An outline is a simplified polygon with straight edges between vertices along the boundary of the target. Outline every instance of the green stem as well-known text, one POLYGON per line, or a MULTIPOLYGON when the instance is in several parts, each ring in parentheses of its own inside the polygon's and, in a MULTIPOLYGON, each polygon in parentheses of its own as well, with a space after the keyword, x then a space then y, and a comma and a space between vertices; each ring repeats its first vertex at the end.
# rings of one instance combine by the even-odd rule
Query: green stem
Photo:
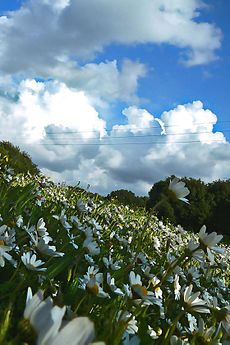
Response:
POLYGON ((77 306, 74 310, 75 315, 76 314, 79 308, 83 302, 88 296, 86 293, 79 302, 77 306))
MULTIPOLYGON (((186 253, 183 253, 179 258, 175 260, 173 264, 169 266, 165 273, 163 275, 160 281, 155 287, 156 288, 162 286, 163 283, 173 271, 176 267, 177 266, 185 259, 186 255, 186 253)), ((189 259, 186 259, 183 264, 185 264, 188 260, 189 259)))
MULTIPOLYGON (((172 265, 171 264, 163 275, 160 282, 154 287, 156 288, 162 286, 163 283, 167 278, 173 271, 176 267, 177 266, 182 263, 182 262, 185 258, 185 262, 184 260, 183 265, 189 261, 190 260, 190 256, 188 256, 188 253, 187 248, 184 253, 177 259, 176 259, 172 265)), ((192 253, 191 254, 201 248, 199 247, 190 252, 192 253)))
POLYGON ((173 334, 178 322, 184 314, 185 314, 186 310, 182 310, 174 320, 172 324, 168 329, 165 335, 164 340, 162 344, 162 345, 166 345, 169 344, 170 339, 173 334))

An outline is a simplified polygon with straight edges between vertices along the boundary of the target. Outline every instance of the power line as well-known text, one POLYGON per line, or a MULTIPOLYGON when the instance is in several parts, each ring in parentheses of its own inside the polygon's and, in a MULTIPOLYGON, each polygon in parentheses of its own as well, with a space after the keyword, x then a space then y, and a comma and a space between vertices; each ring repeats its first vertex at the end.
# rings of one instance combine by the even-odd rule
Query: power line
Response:
POLYGON ((222 140, 208 140, 204 143, 198 140, 192 140, 190 141, 185 141, 165 142, 130 142, 110 143, 99 143, 101 142, 95 143, 30 143, 25 144, 28 145, 57 146, 107 146, 126 145, 164 145, 181 144, 198 143, 202 144, 213 143, 228 143, 222 140))
MULTIPOLYGON (((153 134, 137 135, 133 134, 135 135, 117 136, 111 136, 99 138, 86 138, 84 139, 91 140, 97 140, 95 139, 103 140, 112 139, 131 138, 136 138, 155 137, 164 137, 168 136, 185 135, 191 135, 206 134, 210 134, 210 131, 202 131, 204 132, 200 132, 182 133, 176 133, 158 134, 153 134)), ((72 140, 76 139, 80 139, 81 140, 85 138, 80 137, 71 137, 72 140)), ((67 139, 64 137, 58 137, 59 141, 60 140, 63 139, 67 139)), ((225 132, 230 132, 230 129, 226 129, 225 132)), ((66 133, 60 133, 64 135, 66 133)), ((215 133, 214 131, 214 133, 212 132, 214 135, 215 133)), ((57 137, 55 138, 56 140, 57 138, 57 137)))
MULTIPOLYGON (((107 132, 123 130, 129 130, 136 129, 134 130, 150 129, 154 128, 157 129, 161 129, 160 123, 158 126, 145 127, 125 128, 122 127, 123 126, 131 126, 133 125, 125 124, 123 125, 117 125, 120 126, 119 128, 114 128, 114 126, 111 128, 103 129, 107 132)), ((46 134, 52 135, 61 134, 65 134, 84 133, 96 133, 100 132, 100 129, 96 130, 80 131, 75 131, 57 132, 46 132, 46 134)), ((222 123, 230 123, 230 120, 226 120, 224 121, 218 121, 218 123, 212 122, 203 122, 193 123, 193 125, 202 125, 211 124, 216 125, 222 123)), ((181 126, 178 124, 173 124, 171 125, 163 125, 164 128, 177 127, 181 126)))
MULTIPOLYGON (((40 139, 40 143, 34 143, 31 145, 51 145, 53 146, 68 145, 117 145, 150 144, 158 144, 162 145, 163 144, 168 146, 169 142, 156 141, 144 142, 139 141, 131 142, 108 142, 121 139, 133 139, 140 138, 157 137, 161 139, 165 139, 167 137, 173 136, 184 135, 191 136, 189 135, 212 134, 216 134, 207 130, 202 132, 180 133, 170 133, 165 135, 159 134, 134 135, 118 136, 111 136, 99 138, 90 138, 74 137, 64 138, 66 137, 58 138, 52 138, 52 139, 46 138, 40 139), (47 139, 51 141, 45 141, 41 142, 41 140, 46 140, 47 139), (52 142, 53 140, 57 140, 59 142, 52 142), (88 142, 92 140, 97 142, 88 142), (69 140, 66 142, 62 140, 69 140)), ((201 143, 201 140, 185 140, 183 141, 174 141, 173 143, 177 144, 196 143, 201 143)), ((215 140, 207 140, 204 142, 212 143, 216 142, 220 142, 224 143, 226 141, 220 140, 215 140)), ((30 144, 19 140, 17 143, 20 144, 25 144, 30 145, 30 144)), ((226 132, 230 132, 230 129, 226 129, 226 132)))

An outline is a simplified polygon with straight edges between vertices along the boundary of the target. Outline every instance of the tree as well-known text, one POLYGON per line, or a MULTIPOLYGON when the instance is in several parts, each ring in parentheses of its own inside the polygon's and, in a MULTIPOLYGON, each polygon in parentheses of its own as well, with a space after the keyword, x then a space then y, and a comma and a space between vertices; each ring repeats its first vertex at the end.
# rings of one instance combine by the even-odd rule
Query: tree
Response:
POLYGON ((188 197, 190 205, 179 204, 175 204, 175 215, 180 224, 187 229, 197 232, 199 231, 202 225, 207 224, 210 217, 212 213, 213 197, 208 191, 208 187, 204 182, 199 179, 189 178, 184 178, 183 180, 190 191, 188 197))
POLYGON ((113 191, 109 194, 108 194, 106 198, 109 200, 115 199, 116 200, 120 203, 124 205, 128 205, 132 207, 145 207, 146 205, 147 197, 143 197, 137 196, 132 192, 127 190, 122 189, 120 190, 113 191))
POLYGON ((179 200, 177 200, 174 194, 168 189, 169 183, 175 176, 172 176, 164 181, 160 181, 154 185, 149 192, 149 199, 147 203, 147 209, 152 209, 160 200, 160 203, 156 210, 157 216, 162 219, 168 219, 171 223, 176 224, 180 224, 186 229, 191 230, 195 232, 199 231, 200 227, 204 224, 206 224, 211 214, 212 206, 213 202, 212 201, 213 197, 209 195, 207 185, 199 179, 199 180, 191 178, 183 178, 183 180, 190 191, 188 197, 190 205, 188 205, 179 200))
POLYGON ((215 231, 219 233, 224 233, 228 235, 230 235, 229 215, 230 211, 230 179, 226 181, 224 181, 218 180, 213 182, 208 185, 208 190, 211 195, 212 195, 213 199, 212 213, 208 223, 208 225, 212 231, 215 231))
MULTIPOLYGON (((154 210, 159 219, 165 220, 169 220, 171 223, 176 224, 177 220, 175 213, 175 204, 179 202, 178 201, 173 193, 169 190, 168 185, 169 187, 170 178, 168 178, 164 181, 162 180, 154 184, 149 192, 149 198, 146 204, 146 210, 150 210, 156 207, 154 210)), ((171 176, 171 180, 173 177, 175 176, 171 176)))

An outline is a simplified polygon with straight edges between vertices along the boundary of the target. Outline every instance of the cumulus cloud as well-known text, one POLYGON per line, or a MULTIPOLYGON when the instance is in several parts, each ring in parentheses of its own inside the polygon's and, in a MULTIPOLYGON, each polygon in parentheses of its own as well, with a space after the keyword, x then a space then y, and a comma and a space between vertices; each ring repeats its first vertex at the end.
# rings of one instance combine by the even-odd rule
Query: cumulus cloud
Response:
POLYGON ((16 130, 12 124, 17 118, 21 123, 21 132, 20 137, 28 143, 33 143, 44 138, 44 135, 48 135, 47 128, 52 135, 52 129, 53 125, 57 131, 59 127, 61 132, 70 129, 80 131, 80 137, 84 139, 94 136, 93 130, 100 136, 104 133, 105 122, 98 118, 98 114, 94 108, 90 105, 88 99, 83 92, 78 92, 70 89, 65 84, 54 81, 47 83, 37 82, 34 80, 24 80, 19 85, 17 97, 17 101, 1 98, 3 108, 2 115, 5 120, 4 126, 1 126, 1 136, 7 135, 12 137, 11 130, 16 130), (3 127, 8 130, 4 131, 3 127))
POLYGON ((214 24, 196 20, 203 5, 200 0, 178 0, 174 1, 164 0, 157 0, 153 1, 147 0, 119 0, 115 2, 111 0, 60 0, 56 1, 44 0, 39 1, 27 0, 20 9, 0 18, 0 70, 5 73, 12 74, 30 72, 44 74, 51 70, 51 65, 54 70, 61 64, 91 57, 98 53, 102 52, 105 47, 113 43, 128 45, 133 44, 157 44, 166 43, 181 48, 184 56, 182 60, 188 65, 197 65, 207 63, 216 59, 216 51, 221 45, 221 31, 214 24))
MULTIPOLYGON (((138 92, 138 85, 139 79, 144 77, 147 72, 146 66, 142 63, 126 59, 122 61, 121 66, 119 66, 116 60, 97 63, 89 63, 82 66, 79 65, 75 62, 66 61, 66 63, 60 63, 54 67, 51 66, 46 68, 46 71, 37 71, 38 75, 37 80, 50 81, 57 81, 65 83, 69 87, 77 91, 83 91, 86 96, 90 98, 92 104, 101 109, 107 109, 110 105, 120 101, 128 103, 131 102, 138 104, 140 100, 137 94, 138 92), (53 78, 49 78, 51 74, 53 78)), ((0 94, 11 95, 18 92, 19 83, 26 78, 34 79, 34 73, 28 72, 24 78, 23 75, 0 75, 0 94)))
POLYGON ((54 67, 51 66, 47 67, 46 71, 39 71, 43 76, 47 78, 51 75, 56 79, 64 82, 69 86, 74 88, 77 90, 84 90, 98 105, 103 105, 103 101, 108 102, 115 102, 118 100, 129 102, 138 102, 138 98, 136 94, 138 87, 138 81, 146 75, 147 69, 145 65, 139 62, 132 61, 126 58, 122 63, 120 69, 116 60, 97 63, 88 63, 80 67, 76 62, 67 61, 64 65, 61 62, 54 67))
POLYGON ((159 119, 145 109, 131 106, 123 110, 123 114, 126 124, 113 126, 112 131, 106 128, 107 124, 92 105, 90 99, 82 92, 69 88, 63 83, 55 81, 44 83, 29 79, 21 82, 17 97, 0 96, 0 140, 9 140, 28 152, 44 173, 58 181, 65 181, 71 184, 76 184, 80 179, 82 186, 91 185, 91 190, 106 194, 112 190, 122 188, 129 189, 139 194, 146 194, 153 183, 170 175, 199 177, 207 181, 230 176, 230 145, 226 140, 222 132, 214 132, 214 126, 217 121, 217 117, 211 110, 205 109, 201 101, 182 105, 163 113, 159 119))
POLYGON ((101 119, 89 100, 84 93, 69 89, 65 84, 57 82, 41 83, 34 80, 26 80, 21 82, 18 92, 17 98, 0 97, 0 136, 1 140, 8 140, 28 151, 40 166, 55 171, 63 171, 67 168, 72 169, 76 167, 79 163, 80 157, 82 155, 88 158, 95 154, 96 146, 89 151, 85 152, 85 146, 81 144, 90 139, 99 138, 105 135, 105 121, 101 119), (67 142, 74 142, 74 147, 63 145, 67 142))

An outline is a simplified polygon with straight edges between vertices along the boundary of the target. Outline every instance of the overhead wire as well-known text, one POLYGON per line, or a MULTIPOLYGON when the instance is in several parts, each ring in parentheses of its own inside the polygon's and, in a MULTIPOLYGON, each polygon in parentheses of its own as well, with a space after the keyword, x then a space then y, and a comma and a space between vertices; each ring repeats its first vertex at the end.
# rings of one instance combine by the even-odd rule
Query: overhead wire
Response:
POLYGON ((200 140, 192 140, 188 141, 183 141, 163 142, 159 142, 161 141, 153 142, 127 142, 107 143, 103 143, 99 142, 95 143, 47 143, 43 142, 37 143, 26 143, 26 145, 32 145, 51 146, 107 146, 126 145, 164 145, 181 144, 200 143, 200 144, 215 143, 227 143, 226 141, 222 140, 205 140, 205 142, 201 142, 200 140))
MULTIPOLYGON (((105 145, 127 145, 142 144, 140 145, 147 144, 149 145, 154 144, 166 145, 172 143, 178 144, 195 143, 201 143, 201 140, 188 140, 168 142, 155 141, 141 142, 143 141, 129 142, 107 142, 116 139, 133 139, 140 138, 157 137, 163 139, 169 136, 188 135, 186 136, 195 135, 206 134, 210 134, 210 131, 200 131, 202 132, 195 131, 197 132, 185 133, 179 133, 157 134, 135 135, 117 136, 99 137, 97 138, 93 137, 89 138, 77 137, 71 137, 67 138, 63 137, 55 138, 49 140, 56 140, 59 142, 50 142, 44 141, 39 143, 33 143, 33 145, 57 146, 62 146, 69 145, 67 146, 79 145, 83 146, 88 145, 96 146, 105 145), (88 142, 92 140, 96 141, 98 142, 88 142), (63 140, 68 140, 67 142, 63 142, 63 140)), ((213 139, 215 140, 205 140, 206 143, 220 142, 224 143, 226 141, 220 140, 213 139)), ((226 129, 225 132, 230 132, 230 129, 226 129)), ((44 138, 45 140, 50 139, 48 138, 44 138)), ((66 133, 61 133, 64 134, 66 133)), ((20 143, 22 142, 17 142, 20 143)))
MULTIPOLYGON (((144 142, 140 141, 130 142, 124 142, 119 141, 115 143, 114 140, 119 139, 128 139, 144 138, 157 137, 163 139, 169 136, 193 135, 208 134, 215 134, 215 132, 205 131, 197 131, 189 133, 188 132, 178 133, 163 133, 145 134, 141 135, 135 134, 122 136, 118 135, 113 136, 111 135, 109 136, 85 138, 83 137, 69 136, 69 134, 94 133, 98 133, 99 135, 100 130, 94 130, 92 131, 77 131, 55 132, 45 132, 47 138, 41 139, 40 143, 28 143, 17 140, 18 144, 34 145, 53 146, 90 146, 123 145, 161 145, 178 144, 201 143, 225 143, 225 140, 205 140, 205 142, 201 142, 200 140, 188 140, 167 142, 161 141, 152 141, 144 142), (56 137, 60 134, 65 136, 63 137, 56 137), (48 140, 52 141, 51 142, 43 141, 42 140, 48 140), (47 136, 52 135, 51 139, 47 136), (63 140, 68 140, 67 142, 63 142, 63 140), (97 142, 88 142, 92 140, 97 142), (57 140, 57 142, 52 142, 53 139, 53 141, 57 140)), ((128 130, 132 130, 132 129, 136 131, 146 129, 157 129, 162 130, 161 125, 157 126, 145 127, 128 128, 128 130)), ((198 123, 195 123, 195 125, 202 124, 215 124, 212 122, 202 122, 198 123)), ((176 125, 165 125, 164 128, 176 127, 180 126, 175 124, 176 125)), ((221 132, 230 132, 230 129, 223 129, 222 127, 221 132)), ((220 121, 218 122, 225 123, 230 123, 230 121, 220 121)), ((127 127, 125 128, 114 128, 118 130, 122 129, 127 130, 127 127)), ((106 129, 106 133, 115 129, 110 130, 106 129)), ((20 139, 20 136, 16 137, 20 139)))
MULTIPOLYGON (((107 132, 117 131, 124 130, 130 130, 135 129, 135 130, 154 129, 161 129, 161 127, 159 123, 157 126, 143 127, 139 127, 131 128, 133 127, 126 128, 129 126, 133 126, 129 124, 122 124, 120 125, 116 125, 111 128, 105 128, 104 130, 107 132), (117 126, 119 127, 114 127, 117 126)), ((88 133, 96 133, 100 132, 100 129, 96 129, 98 130, 91 130, 81 131, 79 130, 59 132, 51 131, 52 132, 47 131, 44 133, 51 135, 61 134, 65 133, 63 134, 88 133)), ((221 123, 230 123, 230 120, 226 120, 224 121, 218 121, 218 123, 212 122, 201 122, 193 123, 193 125, 205 125, 210 124, 217 125, 221 123)), ((164 128, 177 127, 181 126, 178 124, 172 124, 170 125, 163 125, 164 128)))
MULTIPOLYGON (((202 131, 200 132, 196 131, 198 132, 184 133, 177 133, 157 134, 153 134, 135 135, 137 134, 122 136, 111 136, 105 137, 107 136, 100 138, 102 137, 96 138, 97 137, 86 138, 84 139, 90 140, 94 140, 98 139, 102 140, 113 139, 130 138, 134 138, 157 137, 171 136, 182 135, 191 135, 206 134, 210 134, 210 131, 202 131)), ((79 139, 81 140, 85 138, 80 137, 70 137, 70 139, 79 139)), ((64 137, 58 137, 59 140, 64 139, 68 139, 64 137)), ((225 132, 230 132, 230 129, 226 129, 225 132)), ((60 133, 63 135, 65 135, 65 131, 64 133, 60 133)), ((48 137, 47 139, 49 139, 48 137)), ((57 139, 56 137, 55 139, 57 139)))

